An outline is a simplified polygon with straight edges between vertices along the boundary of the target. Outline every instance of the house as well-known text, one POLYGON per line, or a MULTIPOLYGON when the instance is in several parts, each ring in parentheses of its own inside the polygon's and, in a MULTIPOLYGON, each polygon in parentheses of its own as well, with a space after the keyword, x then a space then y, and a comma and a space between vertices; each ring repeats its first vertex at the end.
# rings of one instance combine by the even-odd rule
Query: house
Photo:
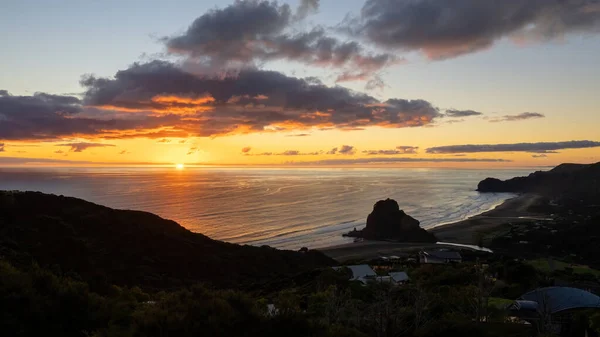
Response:
POLYGON ((419 257, 420 263, 434 264, 457 263, 462 263, 462 257, 459 252, 448 250, 424 250, 419 253, 419 257))
POLYGON ((397 284, 404 284, 408 282, 410 280, 406 272, 390 272, 388 275, 392 278, 393 282, 397 284))
POLYGON ((508 307, 509 315, 527 322, 535 326, 537 331, 545 330, 557 335, 565 336, 586 335, 587 323, 583 323, 578 319, 578 315, 582 310, 591 309, 597 310, 600 309, 600 297, 582 289, 567 287, 548 287, 536 289, 523 295, 508 307), (578 334, 573 333, 578 330, 578 334))
POLYGON ((365 265, 355 265, 347 266, 333 267, 334 270, 340 270, 345 267, 351 270, 352 274, 351 280, 357 280, 362 282, 366 284, 368 279, 373 279, 378 276, 373 269, 369 265, 363 264, 365 265))

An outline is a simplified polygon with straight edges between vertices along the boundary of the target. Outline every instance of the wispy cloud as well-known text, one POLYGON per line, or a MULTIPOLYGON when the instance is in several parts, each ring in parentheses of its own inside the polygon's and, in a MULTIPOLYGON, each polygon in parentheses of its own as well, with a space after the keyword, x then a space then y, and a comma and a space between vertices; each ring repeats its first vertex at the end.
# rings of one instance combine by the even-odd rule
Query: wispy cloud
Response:
POLYGON ((397 146, 396 149, 373 150, 366 150, 361 152, 370 155, 397 155, 412 154, 416 154, 418 151, 419 147, 411 146, 397 146))
POLYGON ((252 148, 250 147, 246 147, 242 148, 241 152, 244 153, 248 153, 250 152, 252 148))
POLYGON ((75 165, 172 165, 172 163, 162 162, 123 162, 119 161, 111 162, 86 161, 76 160, 66 160, 46 158, 33 158, 11 157, 0 157, 0 165, 27 165, 50 164, 75 165))
POLYGON ((587 148, 600 147, 600 142, 594 141, 585 140, 581 141, 548 142, 528 143, 498 144, 477 144, 457 145, 433 147, 426 150, 427 153, 437 154, 460 153, 496 152, 519 152, 542 153, 554 153, 558 150, 587 148))
POLYGON ((97 143, 93 143, 80 142, 76 143, 69 143, 59 144, 55 146, 66 147, 70 147, 70 151, 75 152, 82 152, 90 148, 99 147, 112 147, 116 146, 112 144, 97 143))
POLYGON ((502 122, 509 121, 507 122, 515 121, 519 121, 531 119, 535 119, 544 118, 545 116, 544 114, 528 112, 525 112, 520 114, 514 115, 505 115, 501 117, 497 118, 490 119, 490 122, 502 122))
POLYGON ((261 156, 312 156, 319 155, 323 153, 323 151, 306 152, 302 152, 297 150, 285 150, 287 151, 279 152, 280 153, 266 152, 260 153, 254 155, 261 156))
POLYGON ((483 115, 483 113, 471 110, 460 110, 450 109, 445 111, 445 115, 449 117, 458 118, 474 116, 478 116, 483 115))

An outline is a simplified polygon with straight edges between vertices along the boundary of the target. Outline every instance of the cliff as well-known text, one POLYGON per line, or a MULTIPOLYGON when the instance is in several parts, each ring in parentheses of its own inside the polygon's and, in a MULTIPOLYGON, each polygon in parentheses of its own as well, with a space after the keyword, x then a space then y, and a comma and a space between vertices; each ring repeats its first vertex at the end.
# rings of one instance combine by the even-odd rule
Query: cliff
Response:
POLYGON ((535 193, 551 197, 563 197, 585 199, 598 199, 600 196, 600 163, 593 164, 562 164, 549 171, 538 171, 533 173, 526 177, 518 177, 506 180, 501 180, 493 178, 487 178, 479 183, 477 190, 481 192, 502 192, 525 193, 535 193))
POLYGON ((408 215, 401 209, 396 201, 391 199, 376 201, 372 212, 368 215, 366 227, 360 231, 352 231, 345 236, 362 238, 372 240, 396 240, 404 242, 436 242, 437 240, 434 235, 421 228, 419 221, 408 215))
POLYGON ((139 285, 148 288, 161 289, 202 282, 221 288, 232 287, 248 287, 309 271, 319 267, 332 265, 336 262, 316 251, 301 252, 283 251, 267 247, 242 246, 213 240, 201 234, 193 233, 174 222, 146 212, 113 209, 74 198, 45 194, 37 192, 12 192, 0 191, 0 257, 18 265, 26 265, 35 262, 48 268, 59 268, 62 273, 74 273, 91 284, 139 285))

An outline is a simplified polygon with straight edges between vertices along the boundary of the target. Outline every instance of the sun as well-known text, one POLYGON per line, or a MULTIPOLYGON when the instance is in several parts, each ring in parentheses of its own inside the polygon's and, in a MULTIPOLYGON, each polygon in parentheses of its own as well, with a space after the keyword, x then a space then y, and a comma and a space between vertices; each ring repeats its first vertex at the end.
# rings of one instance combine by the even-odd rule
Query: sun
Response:
POLYGON ((178 170, 183 170, 185 167, 185 165, 181 163, 179 163, 175 165, 175 168, 178 170))

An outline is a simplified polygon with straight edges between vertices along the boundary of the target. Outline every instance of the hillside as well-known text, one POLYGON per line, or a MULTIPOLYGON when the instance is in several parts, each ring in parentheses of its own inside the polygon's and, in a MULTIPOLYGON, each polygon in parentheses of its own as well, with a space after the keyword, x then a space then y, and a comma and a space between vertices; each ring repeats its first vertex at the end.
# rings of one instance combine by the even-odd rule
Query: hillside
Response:
POLYGON ((335 262, 315 250, 304 253, 278 250, 268 247, 241 246, 213 240, 203 235, 191 232, 174 222, 146 212, 113 209, 74 198, 45 194, 37 192, 14 192, 0 191, 0 256, 17 265, 27 265, 35 262, 42 266, 59 269, 64 273, 74 272, 87 282, 98 287, 111 284, 126 285, 138 285, 152 289, 162 289, 202 282, 221 288, 234 287, 249 287, 291 276, 323 266, 331 265, 335 262))
POLYGON ((517 177, 503 181, 495 178, 487 178, 479 183, 477 190, 481 192, 502 192, 525 193, 536 193, 552 197, 575 198, 581 199, 596 200, 600 197, 600 162, 593 164, 562 164, 549 171, 538 171, 533 173, 526 177, 517 177))

